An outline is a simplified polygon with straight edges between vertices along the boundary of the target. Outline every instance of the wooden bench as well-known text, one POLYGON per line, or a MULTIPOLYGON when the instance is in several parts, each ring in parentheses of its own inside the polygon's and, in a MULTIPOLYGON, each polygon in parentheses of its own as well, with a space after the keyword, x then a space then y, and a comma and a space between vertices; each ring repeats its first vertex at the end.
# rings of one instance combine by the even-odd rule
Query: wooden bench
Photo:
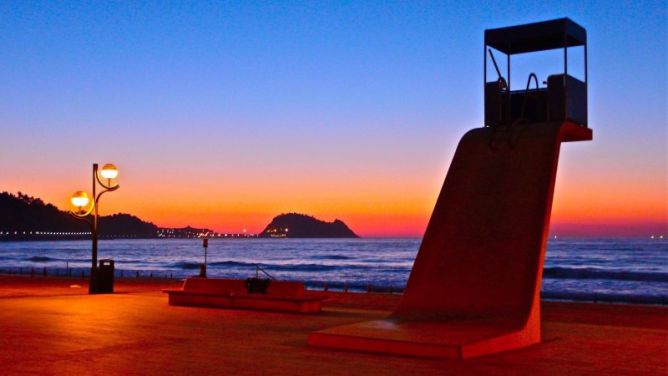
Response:
POLYGON ((247 293, 246 280, 234 279, 202 278, 186 278, 182 289, 178 290, 167 289, 162 291, 168 294, 169 305, 208 307, 252 310, 309 313, 317 313, 321 311, 321 302, 325 299, 324 295, 306 291, 303 283, 288 281, 271 281, 265 293, 247 293))

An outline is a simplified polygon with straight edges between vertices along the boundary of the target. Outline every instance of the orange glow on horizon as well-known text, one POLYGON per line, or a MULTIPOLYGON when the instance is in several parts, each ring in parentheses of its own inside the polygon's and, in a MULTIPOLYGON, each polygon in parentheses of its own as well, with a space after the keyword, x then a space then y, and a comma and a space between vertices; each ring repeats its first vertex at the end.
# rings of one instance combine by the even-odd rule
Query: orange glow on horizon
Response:
MULTIPOLYGON (((312 186, 299 194, 290 193, 290 187, 275 189, 273 193, 230 188, 204 201, 196 193, 202 188, 186 188, 177 193, 170 191, 155 191, 149 200, 152 187, 143 189, 141 195, 131 191, 126 185, 113 196, 106 196, 101 204, 102 213, 128 212, 162 227, 184 227, 188 225, 223 232, 241 232, 245 227, 251 233, 258 233, 278 214, 290 212, 304 213, 325 221, 342 220, 360 236, 398 236, 421 237, 426 227, 439 189, 432 187, 430 194, 411 195, 409 189, 369 190, 363 191, 341 186, 327 190, 312 186)), ((586 194, 579 192, 573 194, 564 189, 558 189, 555 196, 551 225, 562 234, 572 233, 586 235, 576 229, 584 228, 614 235, 614 231, 626 226, 632 228, 640 235, 644 235, 643 228, 654 231, 667 227, 666 206, 657 205, 659 191, 652 195, 640 195, 631 202, 623 193, 604 191, 586 194)))
MULTIPOLYGON (((396 171, 391 168, 376 171, 363 167, 338 170, 332 167, 318 171, 309 169, 261 172, 257 169, 236 169, 232 171, 172 168, 169 173, 144 162, 117 161, 124 174, 118 179, 121 189, 101 199, 100 209, 102 215, 120 212, 132 214, 161 227, 181 227, 190 226, 222 232, 240 232, 245 228, 251 233, 258 233, 278 214, 292 212, 307 214, 326 221, 341 220, 360 236, 401 236, 420 237, 425 230, 449 163, 443 158, 426 166, 417 166, 396 171)), ((613 169, 602 171, 574 161, 578 150, 565 145, 564 161, 559 167, 551 220, 552 229, 562 236, 570 234, 587 235, 586 230, 596 234, 635 234, 641 236, 662 231, 668 234, 668 194, 664 175, 638 176, 628 179, 613 169)), ((15 192, 19 190, 54 204, 65 211, 69 208, 69 197, 74 189, 89 190, 90 180, 84 164, 79 168, 71 168, 56 176, 32 172, 21 175, 3 177, 3 189, 15 192)))

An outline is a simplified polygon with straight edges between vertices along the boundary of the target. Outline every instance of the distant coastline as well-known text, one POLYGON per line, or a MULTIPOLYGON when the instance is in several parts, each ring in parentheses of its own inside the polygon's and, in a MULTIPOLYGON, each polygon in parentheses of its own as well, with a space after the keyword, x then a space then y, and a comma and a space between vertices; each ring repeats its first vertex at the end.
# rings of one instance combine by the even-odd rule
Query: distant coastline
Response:
MULTIPOLYGON (((260 234, 252 234, 245 231, 238 233, 221 233, 205 228, 196 228, 189 226, 178 228, 161 227, 130 214, 119 213, 107 216, 101 216, 99 220, 99 239, 176 239, 199 238, 245 239, 260 238, 359 238, 343 221, 326 222, 307 215, 294 213, 282 214, 275 217, 260 234)), ((41 199, 20 193, 0 192, 0 241, 26 241, 79 240, 90 239, 91 235, 89 225, 41 199)))
MULTIPOLYGON (((20 192, 14 194, 7 192, 0 192, 0 241, 63 240, 75 240, 90 239, 90 229, 86 223, 73 217, 67 212, 60 210, 52 204, 46 203, 40 199, 20 192)), ((143 239, 166 238, 196 238, 207 237, 230 238, 254 238, 255 234, 235 233, 218 233, 212 230, 204 228, 194 228, 189 226, 181 228, 164 228, 143 220, 131 214, 119 213, 100 217, 100 239, 143 239)))

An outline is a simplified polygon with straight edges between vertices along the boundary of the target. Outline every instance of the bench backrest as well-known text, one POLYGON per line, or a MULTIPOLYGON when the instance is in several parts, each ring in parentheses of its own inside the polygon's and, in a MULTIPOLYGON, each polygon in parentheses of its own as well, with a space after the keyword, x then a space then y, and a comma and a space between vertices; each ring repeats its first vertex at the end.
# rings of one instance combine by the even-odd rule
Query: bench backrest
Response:
MULTIPOLYGON (((202 278, 192 277, 194 278, 187 278, 184 283, 183 290, 188 291, 221 294, 236 294, 238 295, 247 293, 246 280, 236 279, 202 278)), ((305 288, 303 282, 285 281, 271 281, 267 290, 267 295, 283 296, 288 297, 296 297, 303 296, 305 292, 305 288)))
POLYGON ((209 278, 189 278, 184 282, 183 291, 190 291, 211 293, 228 294, 232 293, 237 294, 241 294, 246 293, 246 287, 245 280, 244 280, 209 278))

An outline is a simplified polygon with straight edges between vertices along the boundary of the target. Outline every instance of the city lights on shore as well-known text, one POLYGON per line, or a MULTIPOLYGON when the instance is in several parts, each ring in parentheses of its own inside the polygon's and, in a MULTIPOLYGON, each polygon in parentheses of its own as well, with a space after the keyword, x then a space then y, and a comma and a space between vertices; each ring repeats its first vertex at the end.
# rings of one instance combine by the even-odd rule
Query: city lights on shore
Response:
POLYGON ((60 231, 0 231, 0 236, 23 236, 27 235, 38 236, 77 236, 90 235, 92 232, 74 232, 70 231, 66 232, 60 231))

